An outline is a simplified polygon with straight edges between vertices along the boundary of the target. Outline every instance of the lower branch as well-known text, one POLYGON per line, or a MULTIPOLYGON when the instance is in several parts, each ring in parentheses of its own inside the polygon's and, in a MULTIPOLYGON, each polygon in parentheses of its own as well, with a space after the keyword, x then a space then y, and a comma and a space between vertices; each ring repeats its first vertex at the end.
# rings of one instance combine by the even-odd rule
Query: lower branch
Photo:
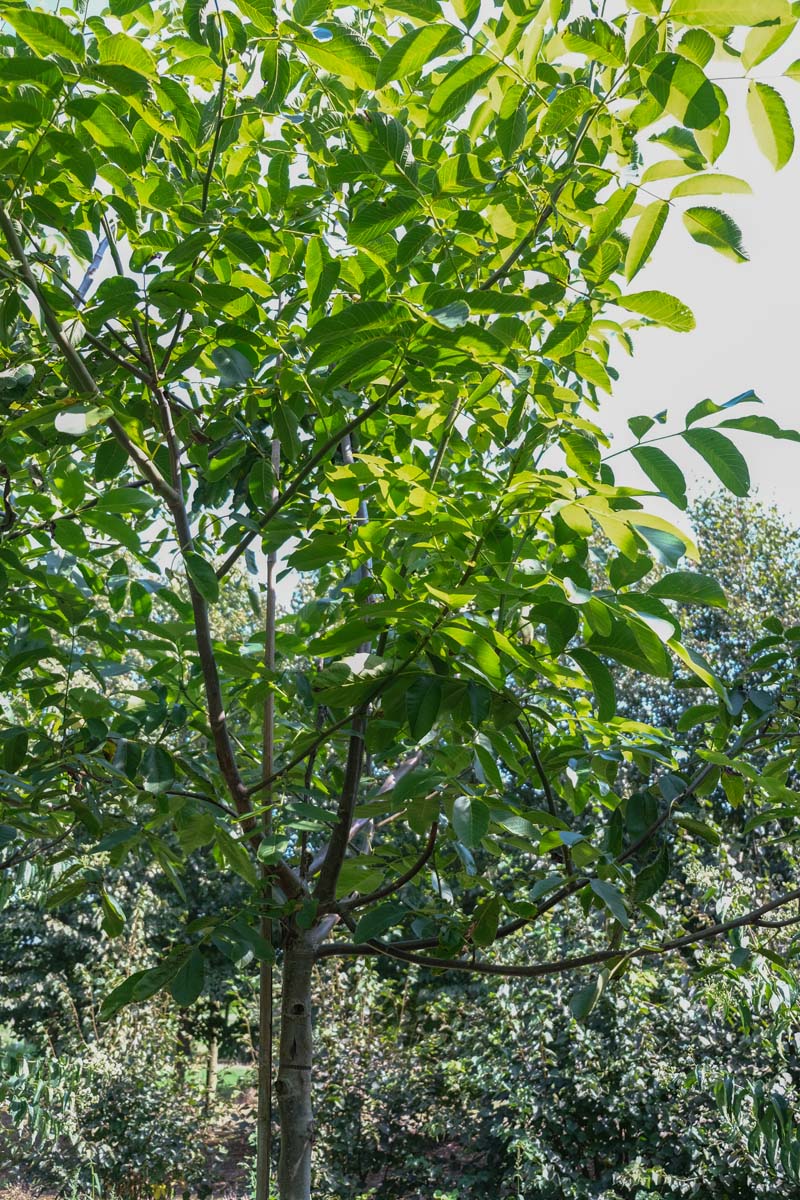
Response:
POLYGON ((579 956, 530 965, 497 964, 466 959, 448 959, 421 955, 395 948, 390 944, 374 940, 364 943, 332 943, 318 947, 317 957, 382 955, 431 969, 452 970, 485 975, 526 978, 554 975, 615 960, 660 955, 716 938, 736 929, 750 926, 757 928, 764 924, 761 919, 768 914, 800 900, 800 887, 739 917, 659 943, 648 943, 628 949, 608 949, 579 956))

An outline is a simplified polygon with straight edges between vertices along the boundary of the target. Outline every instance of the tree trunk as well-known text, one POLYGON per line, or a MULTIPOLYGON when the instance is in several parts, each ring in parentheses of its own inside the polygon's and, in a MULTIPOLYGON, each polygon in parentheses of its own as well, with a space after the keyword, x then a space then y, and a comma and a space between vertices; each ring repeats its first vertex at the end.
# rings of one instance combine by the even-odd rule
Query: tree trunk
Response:
POLYGON ((209 1024, 207 1057, 206 1066, 205 1097, 204 1110, 206 1115, 210 1114, 217 1091, 219 1046, 217 1025, 214 1013, 209 1024))
POLYGON ((187 1070, 191 1056, 192 1040, 188 1019, 188 1009, 183 1008, 179 1010, 178 1021, 178 1027, 176 1045, 176 1075, 179 1084, 182 1088, 186 1081, 187 1070))
POLYGON ((280 1157, 278 1171, 279 1200, 311 1200, 311 1158, 313 1135, 313 1115, 311 1095, 312 1055, 311 982, 314 952, 310 938, 304 931, 294 930, 285 946, 282 984, 279 1065, 276 1089, 280 1120, 280 1157))
MULTIPOLYGON (((259 991, 259 1035, 257 1065, 258 1102, 257 1107, 257 1161, 256 1200, 270 1200, 271 1190, 271 1148, 272 1094, 273 979, 271 963, 262 962, 260 966, 259 991)), ((262 935, 271 939, 271 922, 262 920, 262 935)))

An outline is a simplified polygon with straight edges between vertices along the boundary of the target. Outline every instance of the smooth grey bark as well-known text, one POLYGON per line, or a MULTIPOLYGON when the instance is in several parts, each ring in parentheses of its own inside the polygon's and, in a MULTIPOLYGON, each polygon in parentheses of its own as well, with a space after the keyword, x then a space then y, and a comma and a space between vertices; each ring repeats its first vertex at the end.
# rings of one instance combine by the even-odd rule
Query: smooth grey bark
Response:
POLYGON ((280 1117, 280 1156, 278 1170, 278 1187, 280 1200, 311 1200, 311 1164, 314 1124, 311 1092, 313 1035, 312 1031, 311 988, 312 972, 315 955, 312 940, 307 932, 295 929, 290 934, 284 947, 278 1075, 275 1089, 280 1117))

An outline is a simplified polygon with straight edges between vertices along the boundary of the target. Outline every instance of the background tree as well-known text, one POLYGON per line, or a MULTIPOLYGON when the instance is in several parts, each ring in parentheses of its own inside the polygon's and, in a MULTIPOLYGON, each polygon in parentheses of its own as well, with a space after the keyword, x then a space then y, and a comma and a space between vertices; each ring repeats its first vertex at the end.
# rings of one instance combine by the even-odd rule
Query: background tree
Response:
MULTIPOLYGON (((794 736, 793 641, 776 632, 768 684, 734 699, 683 641, 671 601, 725 604, 718 584, 678 564, 697 555, 690 539, 615 480, 596 415, 614 376, 613 352, 643 320, 688 332, 692 313, 669 293, 629 290, 674 209, 696 241, 743 261, 741 233, 727 214, 694 199, 747 185, 713 169, 728 140, 727 96, 704 72, 716 55, 757 66, 785 40, 798 20, 785 0, 676 0, 666 12, 653 0, 586 17, 561 1, 489 13, 468 5, 452 23, 436 2, 338 12, 299 3, 289 15, 259 2, 175 11, 114 1, 104 16, 62 17, 8 4, 3 102, 19 128, 3 148, 0 201, 5 367, 3 584, 11 623, 0 647, 13 724, 4 732, 3 821, 61 860, 58 899, 97 894, 110 932, 122 932, 126 916, 85 858, 149 854, 184 899, 183 863, 196 850, 248 885, 238 912, 187 922, 185 941, 109 993, 104 1016, 169 986, 179 1005, 198 998, 215 936, 263 959, 259 1200, 267 1196, 272 945, 281 946, 279 1193, 283 1200, 305 1200, 311 1192, 311 967, 328 956, 373 956, 485 975, 533 977, 597 966, 575 1009, 588 1014, 605 985, 632 963, 757 925, 800 893, 762 894, 735 918, 688 927, 682 911, 666 924, 649 902, 670 877, 663 831, 672 819, 703 838, 703 788, 719 769, 789 806, 794 736), (650 727, 617 715, 607 659, 670 680, 677 664, 718 697, 694 763, 650 727), (563 904, 584 919, 589 951, 518 964, 486 952, 563 904), (222 578, 259 544, 267 556, 246 558, 266 596, 263 635, 218 639, 211 620, 222 578), (278 623, 274 589, 280 547, 290 568, 316 573, 314 601, 278 623), (151 588, 130 575, 125 553, 160 582, 170 621, 152 620, 151 588), (596 529, 616 547, 599 584, 587 568, 596 529), (532 809, 513 782, 537 778, 543 802, 532 809), (642 171, 643 145, 651 140, 666 157, 642 171), (648 588, 645 581, 656 559, 674 568, 648 588), (113 270, 93 288, 102 244, 113 270), (140 681, 121 684, 135 652, 140 681)), ((789 437, 760 415, 737 415, 750 393, 720 405, 702 400, 680 435, 736 494, 748 490, 746 464, 725 429, 789 437)), ((750 83, 752 128, 777 168, 789 160, 794 138, 782 96, 770 83, 750 83)), ((661 493, 683 507, 682 478, 640 417, 631 451, 661 493)))

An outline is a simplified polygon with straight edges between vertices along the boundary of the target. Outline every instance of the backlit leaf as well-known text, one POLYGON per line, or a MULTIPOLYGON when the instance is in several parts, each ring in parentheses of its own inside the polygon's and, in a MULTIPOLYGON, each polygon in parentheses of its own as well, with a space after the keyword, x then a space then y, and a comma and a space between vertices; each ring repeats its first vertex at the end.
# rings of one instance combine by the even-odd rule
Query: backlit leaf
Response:
POLYGON ((71 31, 68 25, 57 16, 25 8, 14 8, 3 6, 2 19, 7 22, 37 55, 44 56, 52 54, 61 55, 75 62, 83 62, 85 57, 84 41, 71 31))
POLYGON ((669 212, 669 206, 665 201, 657 200, 646 207, 638 220, 629 244, 625 262, 625 278, 631 280, 647 262, 658 240, 666 222, 669 212))
POLYGON ((679 332, 689 332, 695 328, 695 319, 690 309, 675 297, 663 292, 648 291, 619 297, 614 301, 618 306, 647 318, 657 323, 679 332))
POLYGON ((754 134, 761 150, 776 170, 781 170, 791 159, 795 144, 795 136, 792 121, 786 104, 782 96, 768 84, 751 81, 747 95, 747 108, 754 134))
POLYGON ((684 212, 684 222, 689 232, 695 241, 711 247, 736 262, 748 261, 748 255, 743 247, 741 230, 736 223, 727 213, 713 207, 693 207, 684 212))
POLYGON ((791 11, 788 0, 675 0, 670 9, 671 18, 684 24, 693 25, 714 29, 726 28, 734 25, 755 26, 772 22, 788 21, 791 17, 791 11))

